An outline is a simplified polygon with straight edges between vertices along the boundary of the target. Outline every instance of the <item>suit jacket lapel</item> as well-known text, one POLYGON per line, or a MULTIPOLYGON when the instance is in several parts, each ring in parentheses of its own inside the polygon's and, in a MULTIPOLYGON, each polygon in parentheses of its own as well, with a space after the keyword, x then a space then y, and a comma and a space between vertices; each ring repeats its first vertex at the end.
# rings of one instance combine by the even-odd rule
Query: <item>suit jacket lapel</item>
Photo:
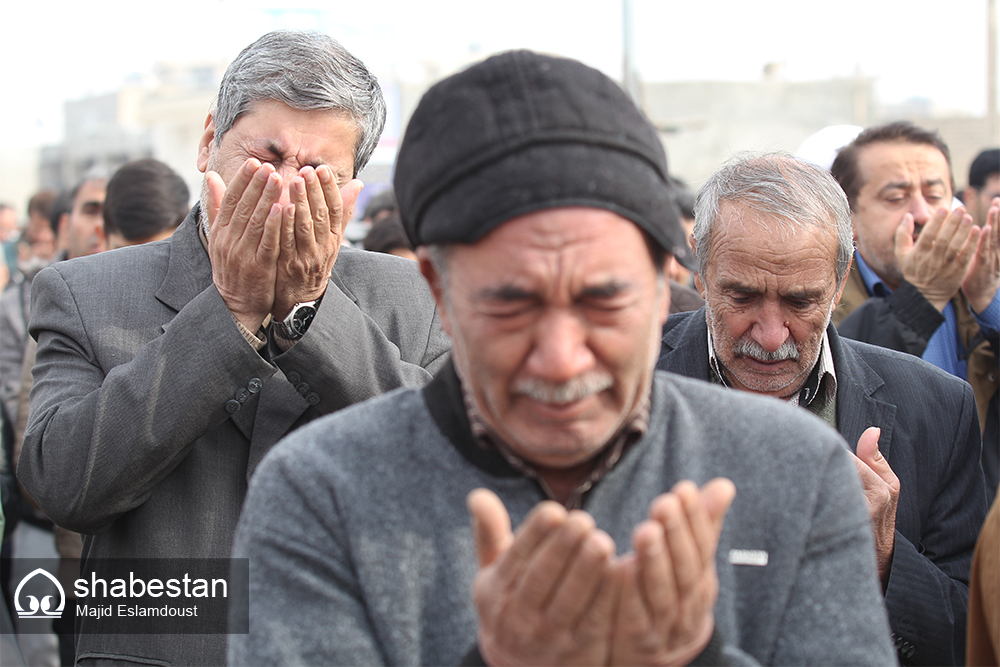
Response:
POLYGON ((696 311, 681 313, 670 316, 664 327, 660 357, 656 367, 658 369, 697 379, 710 380, 710 372, 708 360, 707 326, 705 318, 705 308, 696 311))
POLYGON ((837 380, 837 412, 838 430, 847 442, 851 451, 856 452, 858 439, 867 427, 874 426, 881 428, 879 449, 883 456, 888 456, 897 406, 877 399, 878 390, 885 384, 883 378, 876 373, 851 346, 860 344, 841 339, 831 323, 828 332, 837 380))
POLYGON ((208 255, 201 241, 198 231, 198 216, 199 206, 195 205, 170 239, 171 246, 166 275, 162 284, 156 293, 156 298, 175 311, 179 311, 190 301, 212 284, 212 271, 208 255))
POLYGON ((335 264, 331 274, 331 280, 334 286, 344 293, 346 295, 357 305, 357 298, 345 283, 342 277, 340 277, 335 264))

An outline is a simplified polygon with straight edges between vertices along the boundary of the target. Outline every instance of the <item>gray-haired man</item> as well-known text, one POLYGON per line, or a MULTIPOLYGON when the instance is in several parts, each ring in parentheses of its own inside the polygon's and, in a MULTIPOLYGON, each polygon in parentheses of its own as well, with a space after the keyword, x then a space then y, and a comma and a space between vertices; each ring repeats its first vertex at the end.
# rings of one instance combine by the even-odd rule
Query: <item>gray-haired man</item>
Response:
POLYGON ((846 196, 827 171, 779 154, 738 156, 710 178, 697 197, 694 237, 707 306, 703 310, 670 318, 665 328, 659 368, 748 392, 773 396, 812 412, 837 429, 848 442, 868 500, 880 578, 900 660, 905 664, 962 664, 970 561, 975 541, 986 511, 983 477, 979 463, 980 439, 974 396, 969 385, 915 357, 839 337, 830 320, 848 275, 853 247, 851 219, 846 196))
MULTIPOLYGON (((248 480, 261 458, 280 437, 307 421, 400 386, 422 384, 442 361, 448 345, 436 319, 434 303, 412 262, 340 247, 340 238, 362 184, 355 178, 372 153, 384 122, 384 104, 376 79, 336 42, 320 34, 279 31, 264 36, 244 50, 228 69, 201 140, 197 166, 206 174, 201 201, 169 240, 49 268, 36 277, 31 333, 39 340, 31 414, 19 471, 21 480, 54 522, 86 534, 84 558, 227 558, 248 480)), ((148 664, 217 664, 224 661, 225 635, 94 635, 83 617, 77 658, 84 665, 110 658, 148 664)))

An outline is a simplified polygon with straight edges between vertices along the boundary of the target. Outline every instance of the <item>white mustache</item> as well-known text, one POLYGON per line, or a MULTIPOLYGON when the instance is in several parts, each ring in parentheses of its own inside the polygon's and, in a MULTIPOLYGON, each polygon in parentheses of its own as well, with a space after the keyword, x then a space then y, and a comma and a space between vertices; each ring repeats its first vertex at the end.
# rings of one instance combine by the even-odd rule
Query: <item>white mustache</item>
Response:
POLYGON ((758 343, 749 337, 738 340, 734 346, 733 350, 735 357, 748 357, 765 362, 776 362, 786 360, 798 360, 800 356, 798 349, 791 338, 787 339, 776 351, 770 352, 765 349, 758 343))
POLYGON ((553 383, 539 379, 526 379, 517 381, 512 389, 514 393, 526 396, 537 401, 556 404, 564 404, 577 401, 610 388, 613 384, 613 379, 610 374, 599 372, 589 372, 562 383, 553 383))

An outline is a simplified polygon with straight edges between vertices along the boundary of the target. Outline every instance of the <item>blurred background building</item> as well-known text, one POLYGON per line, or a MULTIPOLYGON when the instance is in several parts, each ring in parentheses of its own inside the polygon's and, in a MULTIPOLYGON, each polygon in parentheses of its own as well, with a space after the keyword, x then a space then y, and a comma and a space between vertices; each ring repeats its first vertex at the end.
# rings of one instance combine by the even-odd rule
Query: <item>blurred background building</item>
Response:
MULTIPOLYGON (((879 100, 877 78, 858 72, 852 76, 808 81, 788 76, 783 62, 766 63, 757 80, 647 80, 640 76, 632 41, 632 0, 621 0, 622 71, 617 75, 661 132, 672 173, 696 188, 735 151, 784 149, 793 152, 802 140, 825 126, 839 124, 866 126, 906 118, 926 128, 937 129, 951 148, 957 186, 962 187, 972 158, 982 148, 1000 144, 1000 118, 997 111, 996 0, 981 0, 969 5, 986 9, 986 16, 970 17, 969 29, 987 32, 985 112, 954 111, 921 97, 888 103, 879 100)), ((110 172, 131 159, 153 157, 167 163, 183 176, 195 198, 201 190, 201 174, 194 168, 198 141, 227 61, 197 61, 157 63, 150 71, 130 76, 114 91, 84 96, 64 102, 62 141, 30 152, 19 151, 14 166, 0 149, 0 199, 22 209, 30 195, 41 188, 67 188, 95 167, 110 172)), ((479 43, 472 43, 448 56, 395 54, 392 66, 369 62, 379 77, 388 103, 386 130, 369 166, 361 176, 367 186, 356 210, 360 213, 367 198, 390 185, 395 153, 409 117, 424 91, 438 79, 488 54, 479 43)), ((916 48, 910 35, 887 35, 885 39, 902 43, 901 48, 916 48)), ((942 36, 937 48, 956 48, 952 37, 942 36)), ((908 68, 906 53, 900 53, 900 69, 908 68)), ((736 70, 739 49, 734 47, 733 66, 736 70)), ((686 63, 676 63, 674 71, 684 72, 686 63)), ((325 10, 309 16, 329 17, 325 10)), ((927 85, 950 85, 947 81, 927 85)), ((326 30, 339 37, 339 30, 326 30)))

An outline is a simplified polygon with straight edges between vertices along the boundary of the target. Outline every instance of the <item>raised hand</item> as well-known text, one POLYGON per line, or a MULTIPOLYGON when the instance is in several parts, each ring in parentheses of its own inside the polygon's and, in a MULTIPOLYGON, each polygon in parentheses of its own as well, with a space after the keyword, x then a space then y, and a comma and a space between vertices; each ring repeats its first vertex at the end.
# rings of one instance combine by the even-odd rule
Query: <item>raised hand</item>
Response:
POLYGON ((718 593, 715 557, 724 518, 735 496, 735 487, 728 479, 716 478, 699 490, 691 481, 680 481, 671 491, 656 498, 650 506, 650 519, 640 524, 633 533, 634 552, 622 558, 616 568, 621 590, 612 644, 611 665, 658 665, 687 664, 703 650, 710 640, 714 627, 714 608, 718 593))
POLYGON ((256 331, 273 308, 282 216, 282 208, 279 202, 283 182, 272 166, 252 158, 247 160, 227 186, 217 172, 206 172, 207 205, 210 227, 208 242, 214 282, 231 313, 250 331, 256 331))
POLYGON ((859 438, 855 462, 862 484, 872 523, 875 539, 878 570, 884 589, 888 582, 894 549, 896 510, 901 483, 877 448, 881 430, 876 427, 869 427, 859 438))
POLYGON ((351 216, 354 204, 363 186, 359 179, 350 180, 342 187, 338 187, 332 169, 326 165, 303 167, 289 183, 289 203, 283 207, 281 218, 280 253, 277 262, 274 305, 271 311, 276 318, 283 319, 295 303, 318 299, 324 292, 339 251, 344 228, 351 216))
POLYGON ((895 253, 904 279, 914 285, 934 307, 941 311, 961 287, 975 253, 981 231, 962 207, 958 207, 950 212, 942 208, 935 212, 914 243, 913 241, 914 223, 913 216, 907 212, 897 228, 895 236, 895 253))
POLYGON ((962 287, 973 309, 978 313, 983 312, 989 305, 1000 286, 1000 196, 993 199, 987 215, 986 225, 982 229, 978 245, 963 282, 962 287))
POLYGON ((482 488, 472 492, 468 499, 480 569, 474 584, 474 600, 480 619, 479 644, 481 654, 489 665, 538 664, 556 665, 569 664, 687 664, 705 648, 715 627, 713 611, 718 592, 715 558, 724 518, 736 492, 731 481, 718 477, 699 490, 691 481, 681 482, 650 504, 650 518, 635 529, 633 539, 634 552, 615 559, 615 545, 608 535, 597 529, 591 516, 581 511, 568 512, 555 502, 540 502, 513 535, 507 511, 495 494, 482 488))
POLYGON ((484 489, 478 489, 469 494, 468 505, 472 518, 480 568, 474 583, 474 601, 480 618, 479 649, 488 665, 603 665, 608 663, 616 590, 612 567, 615 545, 607 534, 597 529, 590 515, 579 511, 568 512, 559 504, 547 501, 539 504, 512 535, 507 510, 496 495, 484 489))

